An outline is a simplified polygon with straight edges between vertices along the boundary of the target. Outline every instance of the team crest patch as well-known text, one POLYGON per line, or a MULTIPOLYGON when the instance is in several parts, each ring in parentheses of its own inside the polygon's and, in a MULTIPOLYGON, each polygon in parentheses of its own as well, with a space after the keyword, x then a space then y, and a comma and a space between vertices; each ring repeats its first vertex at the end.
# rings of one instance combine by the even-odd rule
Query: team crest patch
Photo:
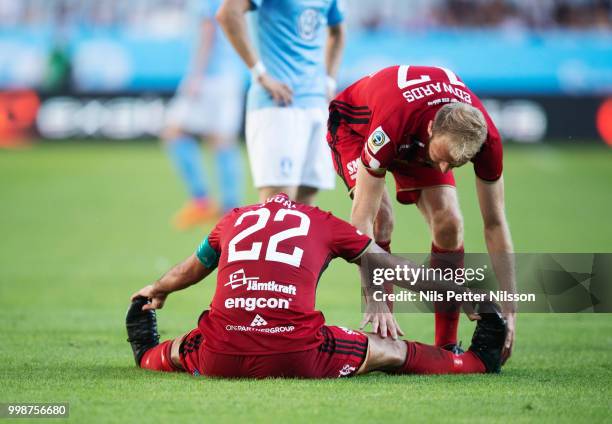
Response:
POLYGON ((389 138, 382 128, 383 127, 378 127, 370 136, 368 140, 368 148, 372 154, 376 154, 384 145, 388 144, 390 140, 389 138))
POLYGON ((302 12, 298 19, 298 30, 301 37, 305 40, 310 41, 314 40, 317 36, 320 29, 324 22, 324 17, 316 9, 312 8, 308 8, 302 12))
POLYGON ((385 134, 381 131, 376 131, 372 136, 372 142, 374 146, 379 147, 383 145, 385 141, 385 134))

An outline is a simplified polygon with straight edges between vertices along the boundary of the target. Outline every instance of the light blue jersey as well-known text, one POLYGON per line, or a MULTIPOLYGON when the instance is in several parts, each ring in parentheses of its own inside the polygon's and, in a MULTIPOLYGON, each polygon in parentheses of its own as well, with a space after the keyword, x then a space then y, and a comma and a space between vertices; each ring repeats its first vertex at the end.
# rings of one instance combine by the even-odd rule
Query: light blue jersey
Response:
MULTIPOLYGON (((343 14, 338 4, 339 0, 250 0, 253 10, 251 18, 252 29, 260 59, 265 66, 269 75, 286 84, 293 90, 293 100, 292 107, 305 108, 326 108, 326 88, 325 47, 327 36, 327 27, 340 24, 343 20, 343 14)), ((248 96, 248 109, 254 109, 277 106, 269 94, 258 83, 253 83, 248 96)))
POLYGON ((215 17, 217 11, 224 0, 192 0, 190 4, 190 8, 192 15, 198 20, 194 31, 195 39, 200 35, 200 26, 203 20, 210 20, 214 23, 215 31, 213 42, 207 69, 205 70, 206 76, 213 77, 217 77, 224 76, 228 77, 239 78, 241 83, 246 72, 246 68, 238 55, 235 51, 223 32, 222 28, 217 23, 215 17))

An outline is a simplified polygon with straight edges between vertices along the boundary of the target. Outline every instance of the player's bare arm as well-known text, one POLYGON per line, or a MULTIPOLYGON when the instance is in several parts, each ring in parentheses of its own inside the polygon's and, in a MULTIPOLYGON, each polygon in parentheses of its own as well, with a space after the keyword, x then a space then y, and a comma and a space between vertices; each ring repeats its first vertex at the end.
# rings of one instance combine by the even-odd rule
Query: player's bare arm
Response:
POLYGON ((357 183, 355 188, 351 214, 351 223, 359 230, 370 237, 374 238, 374 223, 378 213, 385 190, 385 184, 384 171, 382 171, 380 176, 373 176, 366 170, 364 165, 360 164, 357 173, 357 183))
POLYGON ((211 273, 213 270, 204 266, 197 257, 193 254, 185 260, 171 269, 152 285, 147 285, 130 297, 133 302, 137 297, 141 296, 151 300, 151 303, 145 304, 142 309, 145 310, 161 309, 163 306, 168 295, 172 293, 189 287, 199 282, 211 273))
MULTIPOLYGON (((380 302, 374 301, 374 292, 381 289, 372 284, 372 279, 368 272, 368 267, 360 266, 360 271, 363 295, 365 300, 365 311, 359 329, 362 330, 371 322, 372 333, 379 334, 383 339, 390 335, 392 339, 397 340, 399 336, 403 336, 404 333, 389 308, 386 302, 380 302)), ((368 250, 368 252, 381 252, 386 253, 378 246, 374 244, 368 250)))
POLYGON ((385 170, 366 170, 364 165, 361 163, 358 168, 355 189, 353 192, 353 200, 351 216, 351 223, 358 229, 371 237, 380 245, 388 249, 390 242, 394 224, 393 211, 391 200, 386 188, 385 181, 385 170), (372 175, 377 173, 380 175, 372 175))
POLYGON ((259 62, 257 56, 249 39, 246 19, 244 15, 250 10, 250 5, 249 0, 225 0, 217 12, 216 18, 232 45, 250 70, 259 62))
MULTIPOLYGON (((185 260, 172 268, 153 284, 145 286, 131 296, 131 301, 138 305, 142 305, 142 311, 149 311, 154 314, 154 310, 163 308, 168 295, 172 293, 189 287, 199 282, 208 276, 214 270, 203 265, 194 253, 185 260)), ((179 358, 179 349, 181 344, 188 333, 186 333, 172 340, 170 351, 170 360, 175 369, 181 369, 183 368, 179 358)), ((142 356, 142 351, 136 356, 138 365, 142 356)))
POLYGON ((327 89, 328 99, 331 100, 336 94, 336 90, 337 86, 336 81, 337 74, 340 66, 342 55, 345 43, 345 34, 346 32, 344 23, 328 27, 328 35, 326 49, 326 60, 327 82, 327 89))
POLYGON ((199 37, 197 43, 193 60, 183 87, 191 95, 195 95, 200 88, 202 76, 207 68, 210 59, 210 55, 215 35, 215 30, 214 23, 209 19, 203 19, 199 28, 199 37))
MULTIPOLYGON (((179 91, 183 92, 192 97, 197 96, 202 86, 202 80, 209 63, 209 58, 214 40, 215 32, 215 28, 213 22, 209 19, 202 19, 199 28, 199 32, 193 60, 190 65, 188 72, 182 81, 179 87, 179 91)), ((179 138, 183 133, 183 129, 176 125, 172 125, 164 129, 163 136, 165 140, 173 140, 179 138)))
POLYGON ((231 44, 247 66, 251 71, 254 79, 264 87, 278 105, 287 105, 291 103, 292 99, 292 90, 286 85, 274 79, 267 74, 264 66, 257 56, 249 37, 247 23, 245 15, 250 9, 251 5, 249 0, 225 0, 218 11, 216 17, 219 23, 231 44))
MULTIPOLYGON (((362 163, 357 170, 357 183, 355 187, 351 216, 351 222, 358 230, 371 237, 378 243, 386 244, 388 249, 393 225, 392 206, 385 185, 384 170, 380 172, 380 176, 371 175, 362 163)), ((364 286, 363 291, 366 303, 366 310, 361 325, 362 329, 368 322, 372 322, 374 333, 380 328, 380 334, 385 338, 387 328, 393 338, 397 338, 397 334, 403 334, 401 329, 390 312, 391 303, 386 311, 372 310, 380 306, 371 304, 376 302, 368 302, 368 291, 364 286)), ((364 284, 364 275, 362 270, 362 284, 364 284)), ((393 290, 389 284, 388 290, 393 290)), ((381 248, 376 246, 377 250, 381 248)))
MULTIPOLYGON (((513 254, 514 250, 510 231, 505 213, 504 190, 503 176, 495 182, 488 182, 476 177, 476 185, 481 213, 483 219, 485 240, 495 273, 500 285, 501 290, 516 292, 516 284, 513 254)), ((502 310, 508 324, 508 330, 503 353, 504 362, 511 354, 514 341, 516 318, 515 303, 502 303, 502 310)))

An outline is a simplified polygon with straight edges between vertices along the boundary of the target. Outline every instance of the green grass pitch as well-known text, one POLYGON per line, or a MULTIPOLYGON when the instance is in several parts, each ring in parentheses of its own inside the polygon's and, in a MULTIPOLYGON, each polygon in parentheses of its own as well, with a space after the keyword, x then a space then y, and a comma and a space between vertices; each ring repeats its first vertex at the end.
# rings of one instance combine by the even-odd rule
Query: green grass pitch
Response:
MULTIPOLYGON (((123 323, 129 295, 193 251, 208 228, 180 234, 169 227, 169 218, 184 199, 184 192, 163 153, 155 143, 44 143, 18 151, 0 151, 0 402, 70 402, 70 422, 247 422, 251 423, 372 422, 610 422, 612 415, 612 315, 519 315, 515 354, 500 376, 448 376, 430 377, 374 375, 350 379, 321 381, 213 381, 186 375, 145 372, 134 366, 123 323)), ((507 209, 517 252, 612 252, 612 150, 586 144, 582 146, 509 146, 505 152, 507 209)), ((335 260, 324 275, 319 290, 318 305, 330 323, 356 327, 361 319, 357 273, 352 266, 335 260)), ((158 316, 162 337, 172 337, 192 328, 200 311, 207 306, 215 284, 212 280, 172 296, 158 316)), ((465 216, 466 250, 474 252, 485 250, 471 169, 461 169, 458 176, 461 204, 465 216)), ((428 251, 430 237, 415 207, 398 207, 394 251, 428 251)), ((413 314, 398 317, 409 338, 432 342, 433 316, 413 314)), ((341 187, 320 197, 320 206, 346 218, 351 204, 341 187)), ((460 337, 468 345, 473 324, 462 318, 460 337)), ((254 202, 254 191, 248 191, 247 199, 254 202)))

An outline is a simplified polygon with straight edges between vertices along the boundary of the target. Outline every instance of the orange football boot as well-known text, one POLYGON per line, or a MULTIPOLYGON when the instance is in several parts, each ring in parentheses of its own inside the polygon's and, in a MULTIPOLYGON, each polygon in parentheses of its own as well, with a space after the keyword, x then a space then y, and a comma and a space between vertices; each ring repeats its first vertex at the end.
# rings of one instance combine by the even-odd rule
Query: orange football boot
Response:
POLYGON ((174 217, 172 221, 176 229, 183 230, 187 230, 193 227, 205 224, 217 220, 220 216, 220 210, 214 203, 208 200, 192 200, 183 207, 174 217))

